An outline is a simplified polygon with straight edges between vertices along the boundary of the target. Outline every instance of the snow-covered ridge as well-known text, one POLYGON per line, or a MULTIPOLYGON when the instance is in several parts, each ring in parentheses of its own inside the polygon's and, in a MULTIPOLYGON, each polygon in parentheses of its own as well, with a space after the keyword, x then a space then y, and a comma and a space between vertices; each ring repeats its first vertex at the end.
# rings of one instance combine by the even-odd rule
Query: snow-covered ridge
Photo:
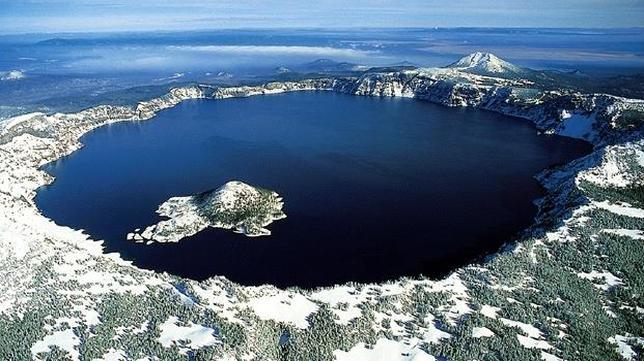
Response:
POLYGON ((150 243, 155 242, 178 242, 184 238, 195 234, 208 227, 231 229, 238 233, 244 234, 250 237, 269 235, 272 233, 266 227, 274 221, 287 217, 282 211, 283 204, 282 200, 277 193, 254 187, 239 181, 230 181, 216 190, 205 192, 195 196, 171 198, 158 207, 157 214, 170 218, 148 227, 142 232, 135 232, 128 234, 127 238, 134 241, 150 243))
MULTIPOLYGON (((296 81, 272 82, 256 86, 214 87, 207 85, 196 85, 172 89, 164 96, 140 103, 136 107, 114 106, 99 106, 74 114, 61 114, 47 115, 36 113, 6 119, 0 123, 0 144, 5 139, 23 132, 22 128, 27 128, 31 131, 47 131, 54 122, 80 119, 93 122, 128 120, 144 120, 152 117, 159 111, 173 106, 184 100, 203 98, 220 99, 297 91, 333 91, 357 95, 411 97, 450 106, 464 106, 480 108, 532 120, 541 131, 585 139, 596 144, 614 142, 613 135, 618 136, 622 131, 618 129, 620 117, 625 111, 644 111, 644 100, 629 99, 603 94, 585 94, 569 91, 542 91, 532 87, 531 81, 473 74, 457 68, 429 68, 388 73, 366 73, 358 78, 321 78, 296 81)), ((469 56, 476 60, 486 54, 475 53, 469 56)))

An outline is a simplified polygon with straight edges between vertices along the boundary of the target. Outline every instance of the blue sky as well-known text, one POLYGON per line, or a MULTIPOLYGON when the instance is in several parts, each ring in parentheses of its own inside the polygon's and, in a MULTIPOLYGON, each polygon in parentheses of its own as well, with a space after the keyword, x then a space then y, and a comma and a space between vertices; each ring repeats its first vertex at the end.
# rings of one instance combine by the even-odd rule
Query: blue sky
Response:
POLYGON ((644 26, 644 0, 499 0, 324 0, 305 1, 283 0, 221 0, 201 1, 139 0, 135 1, 103 0, 82 1, 78 0, 40 0, 14 1, 0 0, 0 33, 116 31, 217 29, 222 28, 271 28, 324 27, 328 28, 365 27, 615 27, 629 27, 644 26))

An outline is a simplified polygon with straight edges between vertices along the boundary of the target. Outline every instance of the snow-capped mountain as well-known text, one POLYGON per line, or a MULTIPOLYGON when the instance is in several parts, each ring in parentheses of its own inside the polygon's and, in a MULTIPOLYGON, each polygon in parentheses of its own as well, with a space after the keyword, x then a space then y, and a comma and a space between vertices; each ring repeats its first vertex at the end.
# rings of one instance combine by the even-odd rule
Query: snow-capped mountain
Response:
POLYGON ((474 52, 449 65, 448 67, 480 75, 513 76, 521 75, 527 72, 526 70, 508 62, 490 53, 482 52, 474 52))

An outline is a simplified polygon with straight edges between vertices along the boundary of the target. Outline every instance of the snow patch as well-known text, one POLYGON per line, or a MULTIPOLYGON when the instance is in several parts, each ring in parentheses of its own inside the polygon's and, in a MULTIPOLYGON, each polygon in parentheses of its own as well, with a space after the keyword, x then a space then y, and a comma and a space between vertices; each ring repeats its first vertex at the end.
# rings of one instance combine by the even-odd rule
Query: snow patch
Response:
POLYGON ((175 345, 179 347, 181 352, 185 354, 188 350, 192 350, 207 346, 214 345, 221 342, 215 337, 216 331, 212 328, 188 322, 186 326, 178 326, 178 317, 172 316, 159 326, 160 330, 160 335, 157 341, 167 348, 175 345))
POLYGON ((430 314, 425 318, 425 322, 428 326, 427 325, 427 329, 423 335, 423 340, 426 342, 436 344, 440 344, 443 339, 447 339, 451 338, 451 334, 448 333, 441 330, 436 327, 436 323, 434 320, 434 316, 430 314))
POLYGON ((496 307, 488 305, 482 305, 480 310, 479 312, 483 315, 490 318, 495 319, 497 318, 497 314, 501 309, 498 307, 496 307))
POLYGON ((489 329, 485 327, 474 327, 472 331, 472 337, 477 338, 493 337, 495 335, 494 332, 489 329))
POLYGON ((616 335, 609 338, 608 342, 616 345, 616 350, 625 360, 632 361, 638 360, 638 354, 633 348, 630 344, 636 344, 641 347, 644 347, 644 337, 636 337, 628 335, 616 335))
POLYGON ((128 360, 128 359, 126 355, 122 350, 118 350, 111 348, 107 350, 107 352, 99 359, 95 359, 91 361, 123 361, 128 360))
POLYGON ((248 304, 255 314, 262 320, 272 320, 291 324, 298 328, 305 329, 309 327, 309 323, 306 318, 318 309, 318 306, 302 295, 297 293, 288 294, 284 292, 280 292, 276 294, 263 296, 249 300, 248 304))
POLYGON ((578 277, 589 280, 593 281, 600 280, 604 281, 600 283, 594 283, 595 286, 600 289, 606 291, 612 288, 623 284, 622 280, 611 273, 607 271, 599 272, 594 271, 587 273, 577 273, 578 277))
POLYGON ((563 361, 562 359, 556 356, 542 350, 540 355, 542 360, 547 361, 563 361))
POLYGON ((62 331, 57 331, 52 334, 45 336, 42 340, 38 341, 32 345, 31 350, 32 356, 36 359, 40 359, 37 354, 44 353, 49 353, 52 347, 55 346, 68 353, 72 360, 79 360, 79 352, 77 348, 81 342, 72 329, 67 329, 62 331))
POLYGON ((537 328, 532 325, 521 322, 511 320, 503 318, 498 319, 505 325, 511 327, 519 328, 524 334, 531 338, 537 339, 542 337, 542 332, 537 328))
POLYGON ((362 342, 358 343, 348 351, 336 350, 333 353, 336 361, 386 361, 390 360, 413 361, 434 361, 437 359, 428 354, 420 348, 418 343, 398 342, 383 338, 380 338, 372 347, 368 347, 362 342))
POLYGON ((644 218, 644 210, 630 206, 632 205, 625 203, 618 204, 612 203, 608 201, 603 201, 601 202, 593 202, 593 206, 594 205, 598 208, 603 209, 616 214, 629 217, 638 218, 644 218))
POLYGON ((531 349, 551 349, 552 347, 547 341, 543 340, 537 340, 530 337, 528 337, 521 335, 517 335, 517 338, 519 342, 523 347, 531 349))
POLYGON ((359 317, 362 313, 361 309, 357 306, 360 304, 360 298, 358 293, 354 287, 344 286, 339 286, 331 288, 323 289, 310 295, 310 299, 325 303, 331 307, 332 311, 338 318, 338 324, 347 324, 352 320, 359 317))
POLYGON ((644 240, 644 231, 640 230, 624 229, 605 229, 601 232, 619 236, 628 237, 637 240, 644 240))

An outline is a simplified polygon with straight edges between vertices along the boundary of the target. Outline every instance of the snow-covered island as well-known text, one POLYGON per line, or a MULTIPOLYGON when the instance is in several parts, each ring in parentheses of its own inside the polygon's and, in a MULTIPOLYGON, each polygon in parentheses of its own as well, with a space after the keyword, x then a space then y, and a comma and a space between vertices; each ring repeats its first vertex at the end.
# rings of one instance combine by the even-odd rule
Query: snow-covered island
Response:
POLYGON ((0 360, 62 359, 83 360, 375 360, 615 360, 639 360, 644 343, 643 320, 644 199, 644 101, 543 84, 532 70, 510 66, 486 54, 474 54, 447 68, 422 68, 393 71, 367 71, 357 76, 330 76, 235 87, 219 87, 203 84, 173 88, 165 95, 130 106, 101 105, 71 114, 32 113, 0 121, 0 336, 0 360), (80 137, 93 129, 113 122, 142 121, 189 98, 219 99, 304 90, 332 91, 359 96, 409 97, 453 107, 472 107, 530 119, 541 132, 583 138, 595 145, 592 153, 569 163, 543 171, 536 177, 546 192, 537 203, 538 214, 533 225, 523 235, 481 263, 459 267, 443 279, 403 278, 375 284, 348 284, 311 290, 278 288, 273 286, 245 287, 219 276, 197 281, 140 269, 115 254, 105 253, 101 243, 81 231, 58 225, 40 213, 34 202, 36 190, 54 180, 39 167, 81 148, 80 137), (516 70, 531 77, 517 77, 516 70))
POLYGON ((139 242, 153 243, 178 242, 184 238, 195 234, 208 227, 230 229, 250 237, 270 235, 270 231, 266 227, 274 221, 287 217, 282 210, 283 204, 282 199, 276 192, 251 186, 239 181, 230 181, 217 189, 208 191, 192 196, 171 198, 159 206, 157 213, 162 216, 170 218, 153 225, 149 226, 142 232, 135 232, 128 234, 127 239, 139 242))

